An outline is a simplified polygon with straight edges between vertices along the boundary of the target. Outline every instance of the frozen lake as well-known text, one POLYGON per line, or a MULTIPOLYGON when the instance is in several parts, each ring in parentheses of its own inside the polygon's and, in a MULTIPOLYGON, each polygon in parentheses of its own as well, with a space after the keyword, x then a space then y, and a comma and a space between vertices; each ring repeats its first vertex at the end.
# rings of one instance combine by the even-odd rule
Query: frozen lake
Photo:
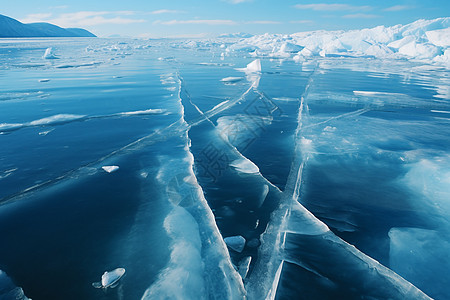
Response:
MULTIPOLYGON (((450 76, 447 68, 418 61, 339 57, 316 57, 300 60, 252 56, 247 52, 225 52, 222 42, 193 42, 176 40, 60 39, 2 39, 0 43, 0 268, 31 299, 242 299, 247 295, 248 299, 428 299, 450 298, 450 111, 450 76), (123 268, 127 271, 116 288, 94 289, 91 283, 100 281, 103 272, 123 268)), ((0 279, 0 292, 12 285, 0 279)))

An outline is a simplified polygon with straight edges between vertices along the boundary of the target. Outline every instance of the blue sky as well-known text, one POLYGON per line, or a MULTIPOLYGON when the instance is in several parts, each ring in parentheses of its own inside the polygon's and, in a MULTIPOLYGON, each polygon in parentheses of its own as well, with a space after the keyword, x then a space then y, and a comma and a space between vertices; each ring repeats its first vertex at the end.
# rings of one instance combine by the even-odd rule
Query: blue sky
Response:
POLYGON ((387 26, 410 23, 418 19, 431 19, 450 16, 450 0, 413 0, 395 1, 381 0, 375 1, 353 0, 320 1, 272 0, 172 0, 165 1, 143 0, 111 0, 107 1, 89 0, 68 1, 60 0, 15 0, 2 3, 0 13, 14 18, 26 23, 42 21, 48 22, 64 27, 79 27, 87 29, 100 36, 106 37, 115 34, 126 36, 158 38, 159 37, 202 37, 224 33, 245 32, 254 34, 271 33, 291 33, 303 31, 318 30, 358 29, 383 25, 387 26))

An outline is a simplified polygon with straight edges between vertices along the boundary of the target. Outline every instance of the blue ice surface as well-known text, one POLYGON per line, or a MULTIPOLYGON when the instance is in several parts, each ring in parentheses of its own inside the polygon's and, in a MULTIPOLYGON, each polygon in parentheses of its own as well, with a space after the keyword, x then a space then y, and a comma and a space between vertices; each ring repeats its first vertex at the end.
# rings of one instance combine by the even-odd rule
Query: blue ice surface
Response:
POLYGON ((3 40, 0 51, 0 124, 0 267, 31 299, 151 299, 157 297, 215 298, 257 298, 270 294, 277 299, 358 299, 362 297, 401 299, 405 297, 447 299, 450 295, 447 284, 448 251, 431 251, 434 245, 447 250, 449 237, 450 109, 446 69, 404 61, 388 61, 353 58, 317 58, 298 63, 288 60, 261 58, 262 70, 257 88, 240 70, 254 59, 240 55, 221 56, 221 48, 213 43, 201 48, 186 48, 184 42, 88 39, 33 39, 3 40), (92 288, 91 283, 98 280, 98 274, 122 266, 128 271, 118 287, 105 293, 92 288), (226 247, 223 238, 242 235, 246 242, 241 252, 226 247), (292 211, 294 201, 313 213, 296 220, 292 211), (41 55, 51 46, 59 60, 44 60, 41 55), (104 172, 102 166, 120 166, 113 173, 104 172), (225 77, 243 77, 238 82, 222 82, 225 77), (332 231, 309 230, 312 225, 332 231), (250 261, 248 271, 237 270, 250 261))

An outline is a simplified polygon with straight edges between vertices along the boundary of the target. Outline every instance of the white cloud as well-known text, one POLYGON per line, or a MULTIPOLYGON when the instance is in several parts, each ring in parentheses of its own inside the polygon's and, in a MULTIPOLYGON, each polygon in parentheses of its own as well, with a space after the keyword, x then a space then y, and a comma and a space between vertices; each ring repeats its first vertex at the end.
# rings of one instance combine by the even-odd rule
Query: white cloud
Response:
POLYGON ((81 12, 69 13, 64 13, 54 17, 50 14, 34 14, 28 15, 22 22, 48 22, 63 27, 79 27, 106 24, 126 24, 147 22, 147 20, 121 17, 124 16, 130 16, 136 13, 132 11, 79 11, 81 12))
POLYGON ((162 9, 160 10, 156 10, 149 13, 151 14, 173 14, 186 13, 185 11, 177 10, 162 9))
POLYGON ((352 19, 369 19, 378 18, 382 16, 371 14, 367 14, 359 13, 357 14, 352 14, 344 15, 343 18, 352 19))
POLYGON ((26 18, 19 20, 23 23, 28 23, 43 22, 41 21, 49 18, 53 15, 50 13, 38 13, 36 14, 30 14, 26 16, 26 18))
POLYGON ((214 25, 237 25, 238 23, 234 21, 230 20, 220 20, 222 19, 208 20, 197 19, 193 20, 181 20, 161 21, 155 21, 154 24, 172 25, 189 24, 195 24, 214 25))
POLYGON ((250 2, 253 0, 225 0, 225 1, 233 4, 237 4, 246 2, 250 2))
POLYGON ((248 21, 244 23, 247 24, 270 24, 274 25, 277 24, 281 24, 281 22, 277 21, 263 20, 259 20, 257 21, 248 21))
POLYGON ((59 6, 52 6, 48 8, 53 9, 58 9, 63 10, 69 8, 69 6, 67 5, 61 5, 59 6))
POLYGON ((300 4, 294 5, 295 8, 300 9, 308 9, 316 11, 367 11, 372 10, 372 6, 354 6, 346 4, 327 4, 321 3, 319 4, 300 4))
POLYGON ((412 9, 414 8, 414 6, 402 5, 394 5, 396 6, 392 6, 388 8, 384 9, 384 11, 391 11, 389 12, 402 11, 412 9))
POLYGON ((309 20, 293 20, 295 21, 291 21, 288 23, 295 24, 304 24, 313 23, 313 21, 309 20))

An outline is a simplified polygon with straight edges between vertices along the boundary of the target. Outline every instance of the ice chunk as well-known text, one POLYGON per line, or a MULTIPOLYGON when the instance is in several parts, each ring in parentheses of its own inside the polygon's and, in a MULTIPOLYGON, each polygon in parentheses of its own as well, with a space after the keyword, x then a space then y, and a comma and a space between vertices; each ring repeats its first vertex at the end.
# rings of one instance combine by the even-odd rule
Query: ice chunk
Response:
POLYGON ((443 54, 434 58, 434 61, 440 62, 446 64, 450 64, 450 49, 446 49, 443 54))
POLYGON ((19 129, 25 126, 23 125, 25 124, 15 123, 0 123, 0 132, 6 131, 10 131, 19 129))
POLYGON ((297 201, 293 201, 287 225, 284 231, 298 234, 309 235, 320 235, 330 230, 324 223, 320 221, 310 212, 299 203, 297 201))
POLYGON ((114 166, 103 166, 102 168, 105 172, 110 173, 117 172, 115 171, 119 170, 119 166, 118 166, 112 165, 114 166))
POLYGON ((233 250, 239 252, 239 253, 242 252, 245 246, 245 242, 246 242, 245 238, 241 236, 232 236, 224 238, 224 240, 227 246, 233 250))
POLYGON ((246 257, 239 262, 238 270, 240 275, 244 280, 249 270, 250 265, 251 261, 251 257, 249 256, 247 257, 246 257))
POLYGON ((47 48, 43 56, 44 59, 58 59, 58 57, 53 53, 53 49, 50 47, 51 48, 47 48))
POLYGON ((146 291, 142 299, 201 299, 205 295, 204 264, 202 260, 202 246, 198 224, 190 213, 185 209, 179 206, 174 208, 164 220, 164 227, 166 231, 171 239, 171 247, 170 259, 168 265, 160 274, 157 281, 152 284, 146 291))
POLYGON ((360 96, 406 96, 405 94, 397 93, 380 92, 374 91, 353 91, 354 94, 360 96))
POLYGON ((228 83, 235 83, 240 81, 244 78, 240 77, 228 77, 221 79, 221 82, 228 83))
POLYGON ((145 110, 135 111, 126 112, 122 112, 117 115, 120 115, 124 116, 141 115, 160 114, 167 112, 166 111, 165 109, 164 109, 149 109, 145 110))
POLYGON ((247 76, 247 81, 252 82, 252 86, 256 88, 258 87, 261 76, 261 64, 260 59, 256 59, 250 63, 244 68, 237 68, 236 70, 244 72, 247 76))
POLYGON ((303 48, 303 47, 298 45, 287 42, 286 42, 281 45, 279 52, 292 53, 301 51, 303 48))
POLYGON ((218 104, 211 109, 213 111, 221 107, 229 102, 229 100, 226 100, 218 104))
POLYGON ((230 166, 234 167, 237 171, 250 174, 259 173, 259 169, 253 162, 246 158, 241 158, 231 162, 230 166))
POLYGON ((450 114, 450 111, 435 110, 429 110, 434 113, 439 113, 450 114))
POLYGON ((257 59, 248 64, 246 68, 245 67, 245 72, 248 73, 261 72, 261 64, 260 59, 257 59))
POLYGON ((415 41, 415 37, 411 36, 406 36, 402 38, 394 41, 388 44, 387 46, 391 48, 398 49, 410 43, 415 41))
POLYGON ((427 37, 430 42, 437 46, 444 47, 450 47, 450 27, 448 28, 430 31, 427 31, 426 34, 427 37))
POLYGON ((55 129, 50 129, 52 130, 48 130, 40 132, 39 133, 40 136, 46 136, 47 135, 55 129))
POLYGON ((260 199, 260 203, 259 201, 260 205, 258 206, 261 206, 264 202, 269 192, 269 186, 264 184, 263 189, 260 199))
POLYGON ((0 299, 9 300, 28 300, 30 299, 26 297, 22 288, 15 286, 15 285, 6 273, 1 270, 0 271, 0 299))
POLYGON ((96 288, 112 288, 116 287, 119 281, 123 276, 125 273, 125 269, 123 268, 118 268, 111 271, 105 271, 101 278, 101 281, 92 283, 92 286, 96 288))
POLYGON ((314 52, 306 47, 302 49, 302 50, 297 54, 305 57, 309 57, 314 55, 314 52))
POLYGON ((439 54, 441 54, 440 53, 439 49, 435 46, 431 44, 425 44, 413 42, 411 42, 399 48, 398 52, 401 54, 412 57, 421 59, 426 58, 433 58, 439 54))

